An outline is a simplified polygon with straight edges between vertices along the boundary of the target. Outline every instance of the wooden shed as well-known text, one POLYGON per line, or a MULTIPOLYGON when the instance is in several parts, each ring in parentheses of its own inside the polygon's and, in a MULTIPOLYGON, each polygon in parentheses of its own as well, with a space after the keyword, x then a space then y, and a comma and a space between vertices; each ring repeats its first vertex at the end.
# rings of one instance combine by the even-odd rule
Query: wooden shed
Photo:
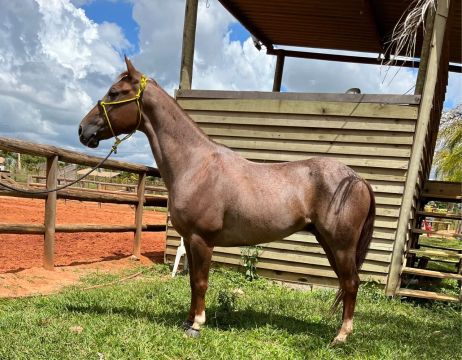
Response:
MULTIPOLYGON (((350 166, 371 183, 375 192, 377 204, 377 215, 372 243, 361 272, 361 279, 376 281, 385 287, 387 294, 393 295, 397 293, 412 221, 424 182, 429 175, 449 71, 461 72, 461 1, 439 0, 436 8, 428 13, 425 37, 417 37, 416 60, 412 62, 396 58, 397 65, 419 67, 415 93, 411 95, 280 93, 285 56, 289 56, 337 61, 377 64, 390 57, 385 46, 395 25, 411 3, 407 0, 393 1, 363 0, 346 1, 292 0, 282 1, 270 0, 219 0, 270 54, 277 56, 273 92, 217 91, 191 89, 197 6, 197 0, 187 0, 186 6, 180 86, 176 94, 177 101, 209 136, 251 160, 270 162, 299 160, 317 156, 325 156, 337 159, 350 166), (331 52, 317 52, 284 50, 282 46, 343 50, 379 54, 375 57, 351 55, 336 55, 331 52)), ((310 233, 300 232, 279 241, 264 245, 259 257, 258 268, 262 275, 272 278, 323 285, 337 286, 336 275, 331 269, 322 248, 310 233)), ((212 257, 215 262, 237 265, 242 263, 239 248, 218 248, 212 257)), ((172 262, 179 243, 179 236, 169 224, 167 235, 166 262, 172 262)))

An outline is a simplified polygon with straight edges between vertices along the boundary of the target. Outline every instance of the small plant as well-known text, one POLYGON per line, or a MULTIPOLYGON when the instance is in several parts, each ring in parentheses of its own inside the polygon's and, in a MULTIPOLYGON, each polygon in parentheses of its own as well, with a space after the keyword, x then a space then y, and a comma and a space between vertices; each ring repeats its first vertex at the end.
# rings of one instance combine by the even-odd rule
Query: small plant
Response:
POLYGON ((231 325, 234 319, 231 314, 236 311, 237 299, 237 294, 228 290, 220 290, 217 297, 217 307, 214 313, 214 317, 213 318, 215 323, 217 327, 226 327, 231 325))
POLYGON ((261 246, 252 246, 246 247, 241 248, 241 257, 243 261, 243 265, 245 269, 245 278, 250 281, 252 281, 258 278, 256 265, 258 261, 258 257, 261 250, 261 246))
POLYGON ((235 311, 237 298, 237 294, 233 292, 226 291, 220 290, 217 299, 219 312, 223 314, 229 314, 235 311))

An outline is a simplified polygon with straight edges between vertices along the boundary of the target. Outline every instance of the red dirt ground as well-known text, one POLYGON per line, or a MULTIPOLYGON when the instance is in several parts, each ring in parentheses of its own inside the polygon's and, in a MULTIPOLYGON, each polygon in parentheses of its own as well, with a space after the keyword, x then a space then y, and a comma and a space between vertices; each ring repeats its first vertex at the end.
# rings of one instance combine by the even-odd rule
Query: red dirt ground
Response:
MULTIPOLYGON (((131 255, 133 244, 133 233, 76 233, 72 234, 57 234, 55 246, 55 266, 64 266, 97 263, 104 261, 123 259, 131 255)), ((57 224, 76 224, 80 223, 93 224, 109 224, 130 225, 134 223, 134 209, 128 205, 101 204, 84 202, 59 200, 57 208, 57 224)), ((16 273, 22 270, 42 266, 43 242, 43 235, 10 235, 0 234, 0 273, 16 273)), ((44 214, 44 200, 0 197, 0 223, 30 223, 43 224, 44 214)), ((141 249, 142 255, 156 262, 162 261, 165 244, 165 232, 160 233, 143 233, 141 249)), ((152 211, 145 211, 143 215, 143 224, 165 223, 166 213, 152 211)))

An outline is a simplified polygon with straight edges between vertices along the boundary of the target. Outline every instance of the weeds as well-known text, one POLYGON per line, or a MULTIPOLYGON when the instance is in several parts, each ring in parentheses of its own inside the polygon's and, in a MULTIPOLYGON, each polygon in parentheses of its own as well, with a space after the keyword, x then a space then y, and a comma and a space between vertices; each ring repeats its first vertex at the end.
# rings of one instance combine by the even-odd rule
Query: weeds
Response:
POLYGON ((241 248, 241 256, 243 264, 245 271, 245 276, 247 280, 252 281, 258 278, 257 269, 258 257, 261 251, 261 246, 250 246, 241 248))

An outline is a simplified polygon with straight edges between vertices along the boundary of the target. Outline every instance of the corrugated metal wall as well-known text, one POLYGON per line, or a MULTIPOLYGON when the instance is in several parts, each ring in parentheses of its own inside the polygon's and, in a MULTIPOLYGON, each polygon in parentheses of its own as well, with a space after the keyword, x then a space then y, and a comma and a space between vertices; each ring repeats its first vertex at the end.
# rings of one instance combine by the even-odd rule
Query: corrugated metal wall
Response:
MULTIPOLYGON (((377 215, 372 243, 360 277, 385 284, 391 257, 407 168, 409 160, 418 108, 418 97, 328 94, 281 94, 203 91, 178 91, 177 98, 179 103, 207 134, 217 142, 226 145, 251 160, 271 162, 276 161, 290 161, 309 158, 315 156, 326 156, 335 158, 350 166, 371 183, 376 195, 377 215)), ((282 240, 264 245, 259 257, 258 268, 268 277, 326 285, 336 285, 336 277, 329 264, 322 248, 310 233, 299 232, 282 240)), ((236 265, 241 264, 240 249, 216 247, 214 253, 213 261, 236 265)), ((174 258, 180 237, 170 225, 167 234, 166 261, 171 262, 174 258)))

